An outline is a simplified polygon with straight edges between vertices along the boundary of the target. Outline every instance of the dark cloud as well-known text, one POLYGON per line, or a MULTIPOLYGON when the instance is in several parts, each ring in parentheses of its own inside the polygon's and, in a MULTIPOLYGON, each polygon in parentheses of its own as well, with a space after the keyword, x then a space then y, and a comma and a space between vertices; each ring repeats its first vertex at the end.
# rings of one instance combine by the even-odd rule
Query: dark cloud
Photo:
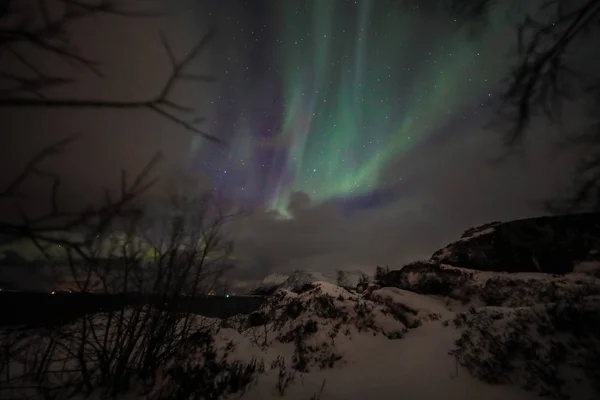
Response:
POLYGON ((500 137, 495 133, 475 127, 460 140, 435 145, 435 141, 393 164, 388 173, 396 176, 401 172, 405 178, 392 190, 388 190, 386 204, 345 213, 344 199, 304 208, 293 220, 279 220, 264 213, 250 216, 233 229, 240 254, 251 254, 261 260, 259 274, 269 271, 288 272, 295 269, 315 270, 332 272, 338 269, 363 269, 369 272, 377 265, 399 266, 410 261, 427 258, 436 250, 459 238, 463 231, 472 226, 496 220, 508 220, 545 214, 542 202, 558 194, 570 176, 572 166, 576 158, 569 154, 556 154, 556 141, 550 140, 551 133, 557 129, 544 124, 526 145, 526 156, 515 156, 499 164, 490 162, 501 154, 500 137))

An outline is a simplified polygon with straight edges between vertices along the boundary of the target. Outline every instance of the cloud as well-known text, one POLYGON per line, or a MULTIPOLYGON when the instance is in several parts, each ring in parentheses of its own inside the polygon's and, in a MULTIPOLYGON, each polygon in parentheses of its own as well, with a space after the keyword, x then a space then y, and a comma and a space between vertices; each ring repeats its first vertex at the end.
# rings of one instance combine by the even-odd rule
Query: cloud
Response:
POLYGON ((368 271, 374 268, 377 263, 390 263, 402 258, 402 253, 405 248, 419 249, 419 241, 424 236, 402 226, 425 227, 422 215, 400 203, 396 203, 392 207, 375 209, 344 216, 341 211, 341 203, 330 202, 301 209, 292 220, 278 220, 266 213, 257 213, 241 221, 231 229, 236 245, 236 250, 247 261, 241 268, 257 268, 257 274, 268 272, 287 272, 297 269, 328 271, 339 269, 360 269, 368 271))
POLYGON ((539 202, 552 196, 569 176, 572 160, 567 157, 559 158, 551 150, 551 141, 539 139, 549 131, 540 129, 532 138, 532 143, 525 159, 516 157, 501 164, 493 164, 489 162, 499 152, 498 136, 491 132, 476 129, 456 136, 454 141, 433 140, 394 162, 384 174, 387 181, 402 176, 393 188, 386 187, 386 202, 364 202, 347 213, 347 201, 339 199, 321 204, 311 204, 309 196, 304 193, 294 193, 291 204, 295 218, 290 220, 278 220, 268 213, 258 212, 242 220, 232 229, 238 252, 245 258, 241 266, 246 276, 261 275, 272 272, 287 272, 297 269, 331 272, 337 269, 360 269, 371 271, 377 264, 398 267, 409 261, 427 258, 436 250, 457 239, 469 227, 494 220, 508 220, 544 214, 539 202))
POLYGON ((288 207, 288 210, 294 215, 298 214, 310 207, 311 203, 311 200, 307 193, 301 192, 293 192, 290 196, 288 207))

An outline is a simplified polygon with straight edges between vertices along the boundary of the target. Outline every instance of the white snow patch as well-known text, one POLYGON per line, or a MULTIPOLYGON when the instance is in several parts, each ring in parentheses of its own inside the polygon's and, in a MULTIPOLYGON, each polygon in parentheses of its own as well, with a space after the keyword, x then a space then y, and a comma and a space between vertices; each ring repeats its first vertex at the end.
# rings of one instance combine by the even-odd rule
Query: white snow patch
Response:
MULTIPOLYGON (((297 270, 288 275, 277 273, 269 275, 262 280, 256 289, 282 288, 294 291, 298 291, 304 286, 316 282, 325 282, 336 285, 338 282, 338 272, 329 273, 312 271, 297 270)), ((354 270, 341 270, 345 284, 351 287, 356 287, 360 281, 361 277, 365 275, 362 271, 354 270)))
MULTIPOLYGON (((454 330, 443 327, 439 323, 412 331, 402 340, 389 340, 384 337, 365 333, 354 336, 347 344, 352 350, 346 353, 348 358, 346 363, 337 368, 311 371, 297 378, 285 394, 284 399, 305 400, 319 391, 325 381, 321 398, 325 400, 362 400, 366 399, 393 400, 400 398, 419 400, 441 399, 448 400, 481 399, 503 400, 509 398, 517 400, 528 400, 539 399, 536 395, 513 386, 503 385, 489 385, 472 378, 468 372, 456 364, 455 360, 447 354, 457 336, 454 330)), ((244 400, 266 400, 282 398, 275 388, 277 378, 274 371, 259 378, 258 384, 243 396, 244 400)))
POLYGON ((467 236, 458 240, 458 242, 463 242, 468 241, 471 239, 481 236, 491 234, 495 231, 495 227, 491 227, 481 230, 475 230, 468 235, 470 236, 467 236))
POLYGON ((446 306, 446 300, 440 298, 418 294, 410 291, 392 287, 386 287, 373 291, 372 296, 377 299, 386 299, 397 304, 402 304, 409 308, 430 319, 430 316, 438 316, 441 318, 448 318, 454 315, 446 306))
MULTIPOLYGON (((282 399, 276 385, 281 376, 283 363, 288 374, 298 362, 299 345, 308 361, 306 371, 296 371, 282 398, 305 400, 323 389, 321 400, 363 400, 368 399, 389 400, 403 398, 418 400, 499 399, 531 400, 538 399, 537 393, 526 391, 514 385, 489 385, 475 378, 449 354, 461 332, 452 326, 445 326, 444 322, 455 317, 457 313, 447 308, 447 298, 423 295, 396 288, 386 287, 359 294, 347 290, 327 281, 313 281, 299 293, 292 292, 292 287, 278 290, 274 297, 255 314, 264 316, 265 322, 249 327, 250 316, 231 318, 221 322, 221 327, 215 337, 215 346, 220 349, 231 347, 227 360, 247 363, 255 359, 264 363, 265 371, 257 375, 257 381, 241 398, 245 400, 282 399), (410 329, 398 318, 417 319, 421 325, 410 329)), ((556 282, 561 285, 576 285, 578 281, 592 278, 579 274, 572 274, 558 278, 543 274, 508 274, 463 270, 473 274, 471 282, 481 287, 490 279, 498 277, 526 282, 532 279, 556 282)), ((486 307, 487 313, 515 313, 528 308, 486 307)), ((273 277, 266 281, 280 283, 283 277, 273 277)), ((502 330, 503 322, 498 320, 493 329, 502 330)), ((212 320, 202 319, 198 324, 212 324, 212 320)), ((299 273, 295 282, 305 283, 299 273)), ((146 398, 127 395, 121 399, 146 398)), ((444 269, 462 269, 444 265, 444 269)), ((416 279, 420 276, 416 272, 411 279, 416 279)))

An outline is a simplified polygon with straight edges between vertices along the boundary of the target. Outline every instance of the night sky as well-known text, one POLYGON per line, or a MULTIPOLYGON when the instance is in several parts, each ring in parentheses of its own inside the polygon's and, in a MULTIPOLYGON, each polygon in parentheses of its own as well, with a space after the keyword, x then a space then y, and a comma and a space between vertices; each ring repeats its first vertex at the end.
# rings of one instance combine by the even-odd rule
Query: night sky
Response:
POLYGON ((506 72, 502 60, 507 49, 506 33, 495 22, 475 40, 469 40, 464 33, 456 32, 457 22, 447 15, 433 17, 431 12, 395 7, 386 2, 367 1, 273 2, 239 2, 241 16, 225 17, 234 28, 223 33, 229 36, 222 66, 224 77, 211 114, 210 131, 232 144, 224 153, 214 152, 214 146, 198 141, 191 151, 198 158, 197 169, 213 177, 228 195, 247 205, 262 205, 286 218, 292 217, 289 209, 292 193, 301 192, 309 196, 314 205, 337 199, 348 210, 376 207, 391 200, 403 190, 404 170, 386 174, 391 165, 421 147, 439 143, 452 127, 471 123, 493 103, 495 84, 506 72))
POLYGON ((103 98, 119 97, 136 98, 152 93, 161 85, 168 66, 156 31, 165 29, 176 52, 185 52, 212 25, 217 34, 208 52, 201 57, 194 68, 214 75, 219 82, 181 88, 182 98, 198 107, 207 119, 203 129, 229 143, 223 148, 146 114, 105 111, 39 111, 14 110, 4 117, 10 124, 11 149, 3 158, 6 165, 19 165, 38 147, 66 134, 80 132, 86 135, 73 151, 55 164, 65 174, 67 203, 94 195, 98 186, 118 182, 118 168, 138 169, 155 150, 165 154, 164 180, 183 172, 190 188, 216 190, 221 197, 245 210, 247 215, 230 226, 244 276, 299 268, 311 270, 371 269, 378 264, 396 265, 428 256, 475 224, 544 214, 539 202, 559 192, 568 176, 574 155, 555 152, 556 129, 543 121, 534 123, 525 154, 496 165, 489 161, 502 153, 500 133, 482 128, 493 116, 515 44, 515 10, 499 9, 475 32, 459 28, 462 22, 439 10, 398 7, 393 1, 299 0, 175 1, 166 17, 151 21, 105 18, 77 28, 90 53, 103 60, 107 78, 82 77, 76 87, 66 88, 64 93, 103 98))

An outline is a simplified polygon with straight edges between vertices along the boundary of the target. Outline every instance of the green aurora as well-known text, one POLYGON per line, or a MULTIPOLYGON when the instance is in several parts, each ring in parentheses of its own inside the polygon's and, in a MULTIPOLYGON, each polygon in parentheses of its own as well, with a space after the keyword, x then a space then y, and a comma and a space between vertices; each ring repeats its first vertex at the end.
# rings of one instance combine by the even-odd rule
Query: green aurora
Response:
POLYGON ((330 200, 367 195, 383 187, 393 187, 402 179, 384 180, 384 173, 391 163, 401 158, 428 138, 444 134, 444 127, 458 119, 471 117, 481 107, 489 102, 496 84, 507 71, 497 65, 504 65, 511 41, 498 42, 498 37, 503 29, 509 34, 507 10, 497 10, 492 21, 474 37, 466 29, 458 29, 459 22, 440 12, 383 7, 384 2, 369 0, 354 2, 331 0, 307 1, 269 1, 268 12, 257 21, 245 21, 248 38, 237 38, 243 43, 238 47, 259 46, 262 57, 257 61, 250 50, 235 57, 239 62, 227 68, 230 72, 221 86, 220 103, 216 106, 213 130, 231 143, 224 153, 211 156, 209 144, 197 144, 194 150, 202 161, 198 168, 208 173, 224 191, 244 204, 264 206, 284 217, 292 217, 289 207, 292 192, 305 192, 315 205, 330 200))

